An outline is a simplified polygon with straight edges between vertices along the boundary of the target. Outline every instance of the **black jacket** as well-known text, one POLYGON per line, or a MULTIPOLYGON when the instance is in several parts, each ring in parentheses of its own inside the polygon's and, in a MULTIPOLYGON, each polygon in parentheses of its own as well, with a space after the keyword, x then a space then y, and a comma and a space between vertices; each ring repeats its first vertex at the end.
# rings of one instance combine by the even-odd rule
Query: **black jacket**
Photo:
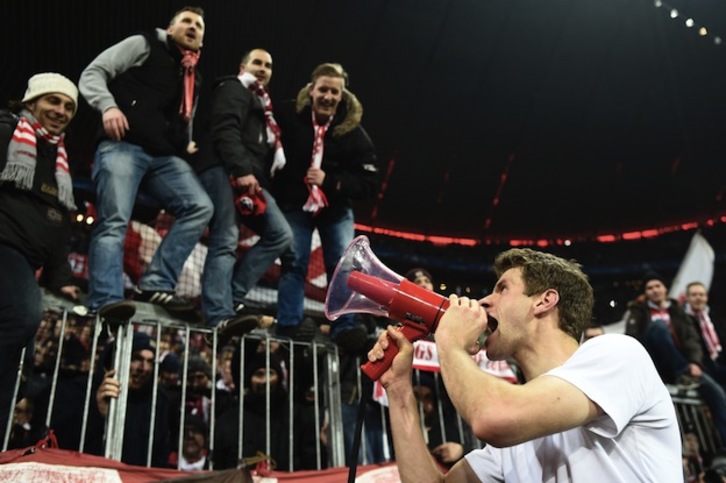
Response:
MULTIPOLYGON (((321 168, 326 174, 322 189, 326 196, 330 206, 351 206, 351 200, 360 200, 372 197, 376 194, 378 187, 377 159, 372 141, 360 123, 361 107, 357 100, 346 91, 346 97, 339 105, 333 122, 325 135, 323 156, 321 168)), ((285 211, 301 210, 307 199, 309 193, 304 178, 311 161, 314 136, 311 108, 306 93, 298 98, 297 102, 289 101, 275 106, 275 117, 282 131, 281 139, 287 162, 284 168, 276 174, 273 180, 273 193, 281 209, 285 211)))
MULTIPOLYGON (((14 184, 6 182, 0 184, 0 244, 12 247, 22 254, 34 269, 44 267, 41 283, 47 287, 56 289, 71 282, 71 272, 68 260, 70 235, 71 231, 70 216, 68 209, 59 203, 57 196, 57 183, 55 177, 56 147, 40 139, 37 144, 37 166, 32 189, 28 191, 16 188, 14 184)), ((17 117, 6 111, 0 111, 0 172, 4 169, 7 162, 8 145, 17 124, 17 117)))
MULTIPOLYGON (((675 300, 671 300, 668 310, 671 322, 671 333, 676 344, 685 358, 690 362, 702 366, 703 360, 703 352, 699 337, 691 318, 675 300)), ((626 322, 625 333, 642 341, 646 330, 652 321, 649 308, 646 302, 635 301, 628 304, 628 312, 625 317, 626 322)))
MULTIPOLYGON (((141 66, 132 68, 124 72, 110 82, 108 86, 118 106, 127 117, 130 128, 123 141, 142 146, 150 155, 184 155, 189 138, 187 131, 188 126, 179 113, 183 82, 183 71, 181 67, 182 55, 174 42, 161 43, 154 33, 143 33, 149 45, 149 56, 141 66)), ((195 96, 198 92, 201 78, 197 69, 195 76, 195 96)), ((101 128, 101 136, 105 139, 105 134, 101 128)))
POLYGON ((237 177, 254 174, 260 184, 269 189, 269 173, 272 151, 268 143, 264 109, 259 99, 234 76, 218 78, 212 97, 210 128, 208 143, 200 147, 200 153, 195 157, 194 166, 198 173, 212 166, 223 165, 229 173, 237 177))

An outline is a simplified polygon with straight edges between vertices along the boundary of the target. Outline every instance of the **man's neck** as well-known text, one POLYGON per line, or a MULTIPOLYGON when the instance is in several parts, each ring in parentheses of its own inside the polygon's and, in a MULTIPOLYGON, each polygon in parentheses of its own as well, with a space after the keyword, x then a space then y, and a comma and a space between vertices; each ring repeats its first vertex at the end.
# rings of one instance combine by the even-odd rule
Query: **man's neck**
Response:
POLYGON ((528 340, 533 342, 520 350, 512 356, 518 362, 527 381, 531 380, 565 363, 575 352, 579 346, 579 342, 560 329, 543 323, 534 333, 530 334, 528 340))

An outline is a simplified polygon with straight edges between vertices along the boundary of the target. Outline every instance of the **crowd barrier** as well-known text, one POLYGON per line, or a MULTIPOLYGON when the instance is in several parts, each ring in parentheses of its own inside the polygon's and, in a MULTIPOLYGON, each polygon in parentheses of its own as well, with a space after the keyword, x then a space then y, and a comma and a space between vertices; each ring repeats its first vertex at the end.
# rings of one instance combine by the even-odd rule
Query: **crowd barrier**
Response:
MULTIPOLYGON (((18 379, 13 400, 17 402, 32 393, 34 398, 48 398, 33 401, 36 413, 33 421, 19 421, 19 410, 12 411, 2 443, 3 451, 24 445, 11 439, 12 427, 26 425, 52 429, 59 440, 65 442, 63 449, 89 453, 89 434, 102 434, 103 448, 93 453, 115 461, 123 461, 124 439, 134 428, 129 428, 129 383, 134 333, 146 333, 156 349, 152 378, 152 407, 156 408, 162 392, 168 393, 165 358, 180 353, 177 390, 179 411, 177 420, 171 424, 169 447, 179 455, 184 449, 185 426, 190 407, 198 408, 207 425, 208 463, 204 469, 215 470, 215 434, 219 429, 220 396, 230 397, 223 385, 223 365, 231 365, 230 351, 240 351, 238 375, 247 374, 245 351, 259 350, 269 369, 274 354, 281 354, 287 396, 283 414, 269 410, 272 387, 266 384, 267 411, 256 421, 249 420, 243 401, 239 403, 239 441, 237 459, 239 464, 249 464, 249 449, 241 442, 245 424, 253 424, 264 433, 265 444, 254 451, 263 454, 271 469, 280 460, 290 462, 288 469, 295 471, 343 468, 353 456, 349 455, 359 396, 370 388, 360 370, 360 359, 341 356, 336 345, 323 338, 304 343, 278 338, 266 330, 256 330, 223 346, 217 343, 220 335, 214 330, 172 317, 167 311, 152 304, 138 303, 136 314, 130 323, 111 327, 104 324, 96 317, 81 317, 71 302, 46 293, 44 297, 44 318, 36 336, 34 355, 24 354, 18 368, 18 379), (122 389, 118 399, 110 399, 108 417, 100 421, 93 417, 97 387, 101 376, 87 377, 105 372, 114 367, 122 389), (208 358, 212 386, 201 398, 190 402, 191 359, 200 356, 208 358), (69 405, 67 392, 69 372, 74 377, 77 400, 69 405), (59 419, 68 418, 69 411, 73 413, 73 429, 77 430, 76 440, 67 437, 68 425, 59 419), (287 435, 276 434, 276 422, 283 417, 290 421, 287 435), (276 440, 287 438, 287 455, 276 454, 276 440), (44 390, 31 389, 39 378, 44 390), (79 343, 83 348, 84 358, 76 356, 79 343)), ((363 465, 389 462, 393 460, 386 408, 374 401, 368 401, 358 464, 363 465)), ((439 392, 443 386, 436 373, 434 395, 435 425, 444 439, 460 442, 469 449, 481 445, 439 392)), ((153 452, 160 435, 148 430, 145 467, 155 466, 153 452)), ((145 427, 158 427, 157 411, 151 410, 145 427)), ((182 469, 181 458, 177 458, 177 469, 182 469)))

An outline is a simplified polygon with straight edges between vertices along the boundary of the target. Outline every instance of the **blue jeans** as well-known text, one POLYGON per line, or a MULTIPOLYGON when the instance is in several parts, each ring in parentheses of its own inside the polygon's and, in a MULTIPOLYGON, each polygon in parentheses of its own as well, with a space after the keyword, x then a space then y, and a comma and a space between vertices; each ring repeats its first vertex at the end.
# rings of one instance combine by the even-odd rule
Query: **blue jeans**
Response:
POLYGON ((257 216, 241 216, 236 209, 233 199, 234 195, 225 169, 221 166, 215 166, 202 172, 199 177, 214 205, 214 214, 209 226, 208 250, 202 277, 202 289, 201 308, 208 326, 216 326, 220 320, 235 315, 233 301, 241 301, 256 284, 274 262, 292 243, 292 231, 273 197, 267 190, 263 189, 267 205, 265 213, 257 216), (238 261, 236 254, 239 236, 238 223, 243 223, 261 237, 238 261))
MULTIPOLYGON (((330 281, 341 256, 354 237, 354 215, 351 207, 326 207, 315 216, 301 209, 284 213, 293 233, 293 245, 281 257, 281 275, 278 288, 278 301, 277 324, 282 327, 292 327, 300 324, 304 314, 304 291, 311 251, 312 231, 317 228, 320 236, 327 279, 330 281)), ((341 332, 354 326, 355 322, 353 314, 346 314, 336 320, 331 329, 331 338, 335 339, 341 332)))
POLYGON ((138 285, 141 290, 173 291, 185 262, 197 243, 213 213, 212 203, 188 163, 177 156, 151 156, 137 145, 106 140, 100 143, 96 153, 92 173, 97 199, 96 203, 97 217, 89 248, 89 308, 95 309, 124 299, 123 284, 123 251, 126 232, 139 188, 143 183, 143 189, 166 210, 175 217, 175 221, 159 246, 138 285))
POLYGON ((35 271, 20 252, 9 246, 0 245, 0 264, 3 268, 0 278, 0 442, 4 438, 7 421, 11 412, 12 398, 22 349, 27 347, 26 361, 31 360, 34 347, 34 336, 41 321, 41 293, 35 278, 35 271))
POLYGON ((678 376, 687 372, 689 362, 683 355, 680 350, 676 345, 668 328, 664 322, 659 319, 650 323, 645 332, 643 339, 643 344, 651 356, 658 371, 666 383, 673 383, 678 376))
MULTIPOLYGON (((659 320, 651 323, 646 330, 643 341, 644 345, 653 359, 655 365, 665 382, 673 383, 678 376, 687 372, 689 363, 675 343, 666 324, 659 320)), ((716 380, 704 372, 698 380, 699 384, 698 392, 712 413, 714 423, 721 437, 722 441, 726 441, 726 393, 716 380)))

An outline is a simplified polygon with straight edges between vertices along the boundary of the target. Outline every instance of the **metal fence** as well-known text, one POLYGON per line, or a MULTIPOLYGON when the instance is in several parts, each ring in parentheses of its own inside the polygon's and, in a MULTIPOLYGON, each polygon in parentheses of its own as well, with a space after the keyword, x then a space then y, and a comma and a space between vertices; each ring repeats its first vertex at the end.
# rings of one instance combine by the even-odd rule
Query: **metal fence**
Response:
MULTIPOLYGON (((69 302, 46 293, 44 300, 45 310, 31 354, 25 352, 20 362, 11 413, 2 443, 2 450, 34 444, 47 430, 52 430, 60 447, 103 456, 133 464, 185 468, 190 461, 186 454, 196 425, 201 422, 205 470, 230 468, 230 449, 234 467, 271 463, 281 470, 320 469, 347 465, 350 455, 359 397, 370 388, 360 370, 360 360, 340 354, 336 345, 321 337, 307 344, 277 337, 262 329, 223 343, 215 330, 172 318, 164 309, 141 302, 131 323, 108 327, 95 317, 78 316, 69 302), (121 386, 118 398, 100 398, 108 404, 107 416, 100 411, 98 390, 111 369, 121 386), (155 351, 144 378, 143 362, 133 347, 141 333, 155 351), (251 385, 253 369, 263 371, 263 391, 254 392, 251 385), (276 382, 269 376, 271 371, 282 373, 276 382), (130 454, 143 454, 139 461, 130 454), (144 389, 136 387, 145 380, 144 389)), ((447 400, 440 379, 435 375, 433 418, 420 403, 424 431, 438 434, 442 441, 453 441, 467 449, 481 446, 447 400)), ((366 464, 393 460, 386 407, 368 400, 358 462, 366 464)))

